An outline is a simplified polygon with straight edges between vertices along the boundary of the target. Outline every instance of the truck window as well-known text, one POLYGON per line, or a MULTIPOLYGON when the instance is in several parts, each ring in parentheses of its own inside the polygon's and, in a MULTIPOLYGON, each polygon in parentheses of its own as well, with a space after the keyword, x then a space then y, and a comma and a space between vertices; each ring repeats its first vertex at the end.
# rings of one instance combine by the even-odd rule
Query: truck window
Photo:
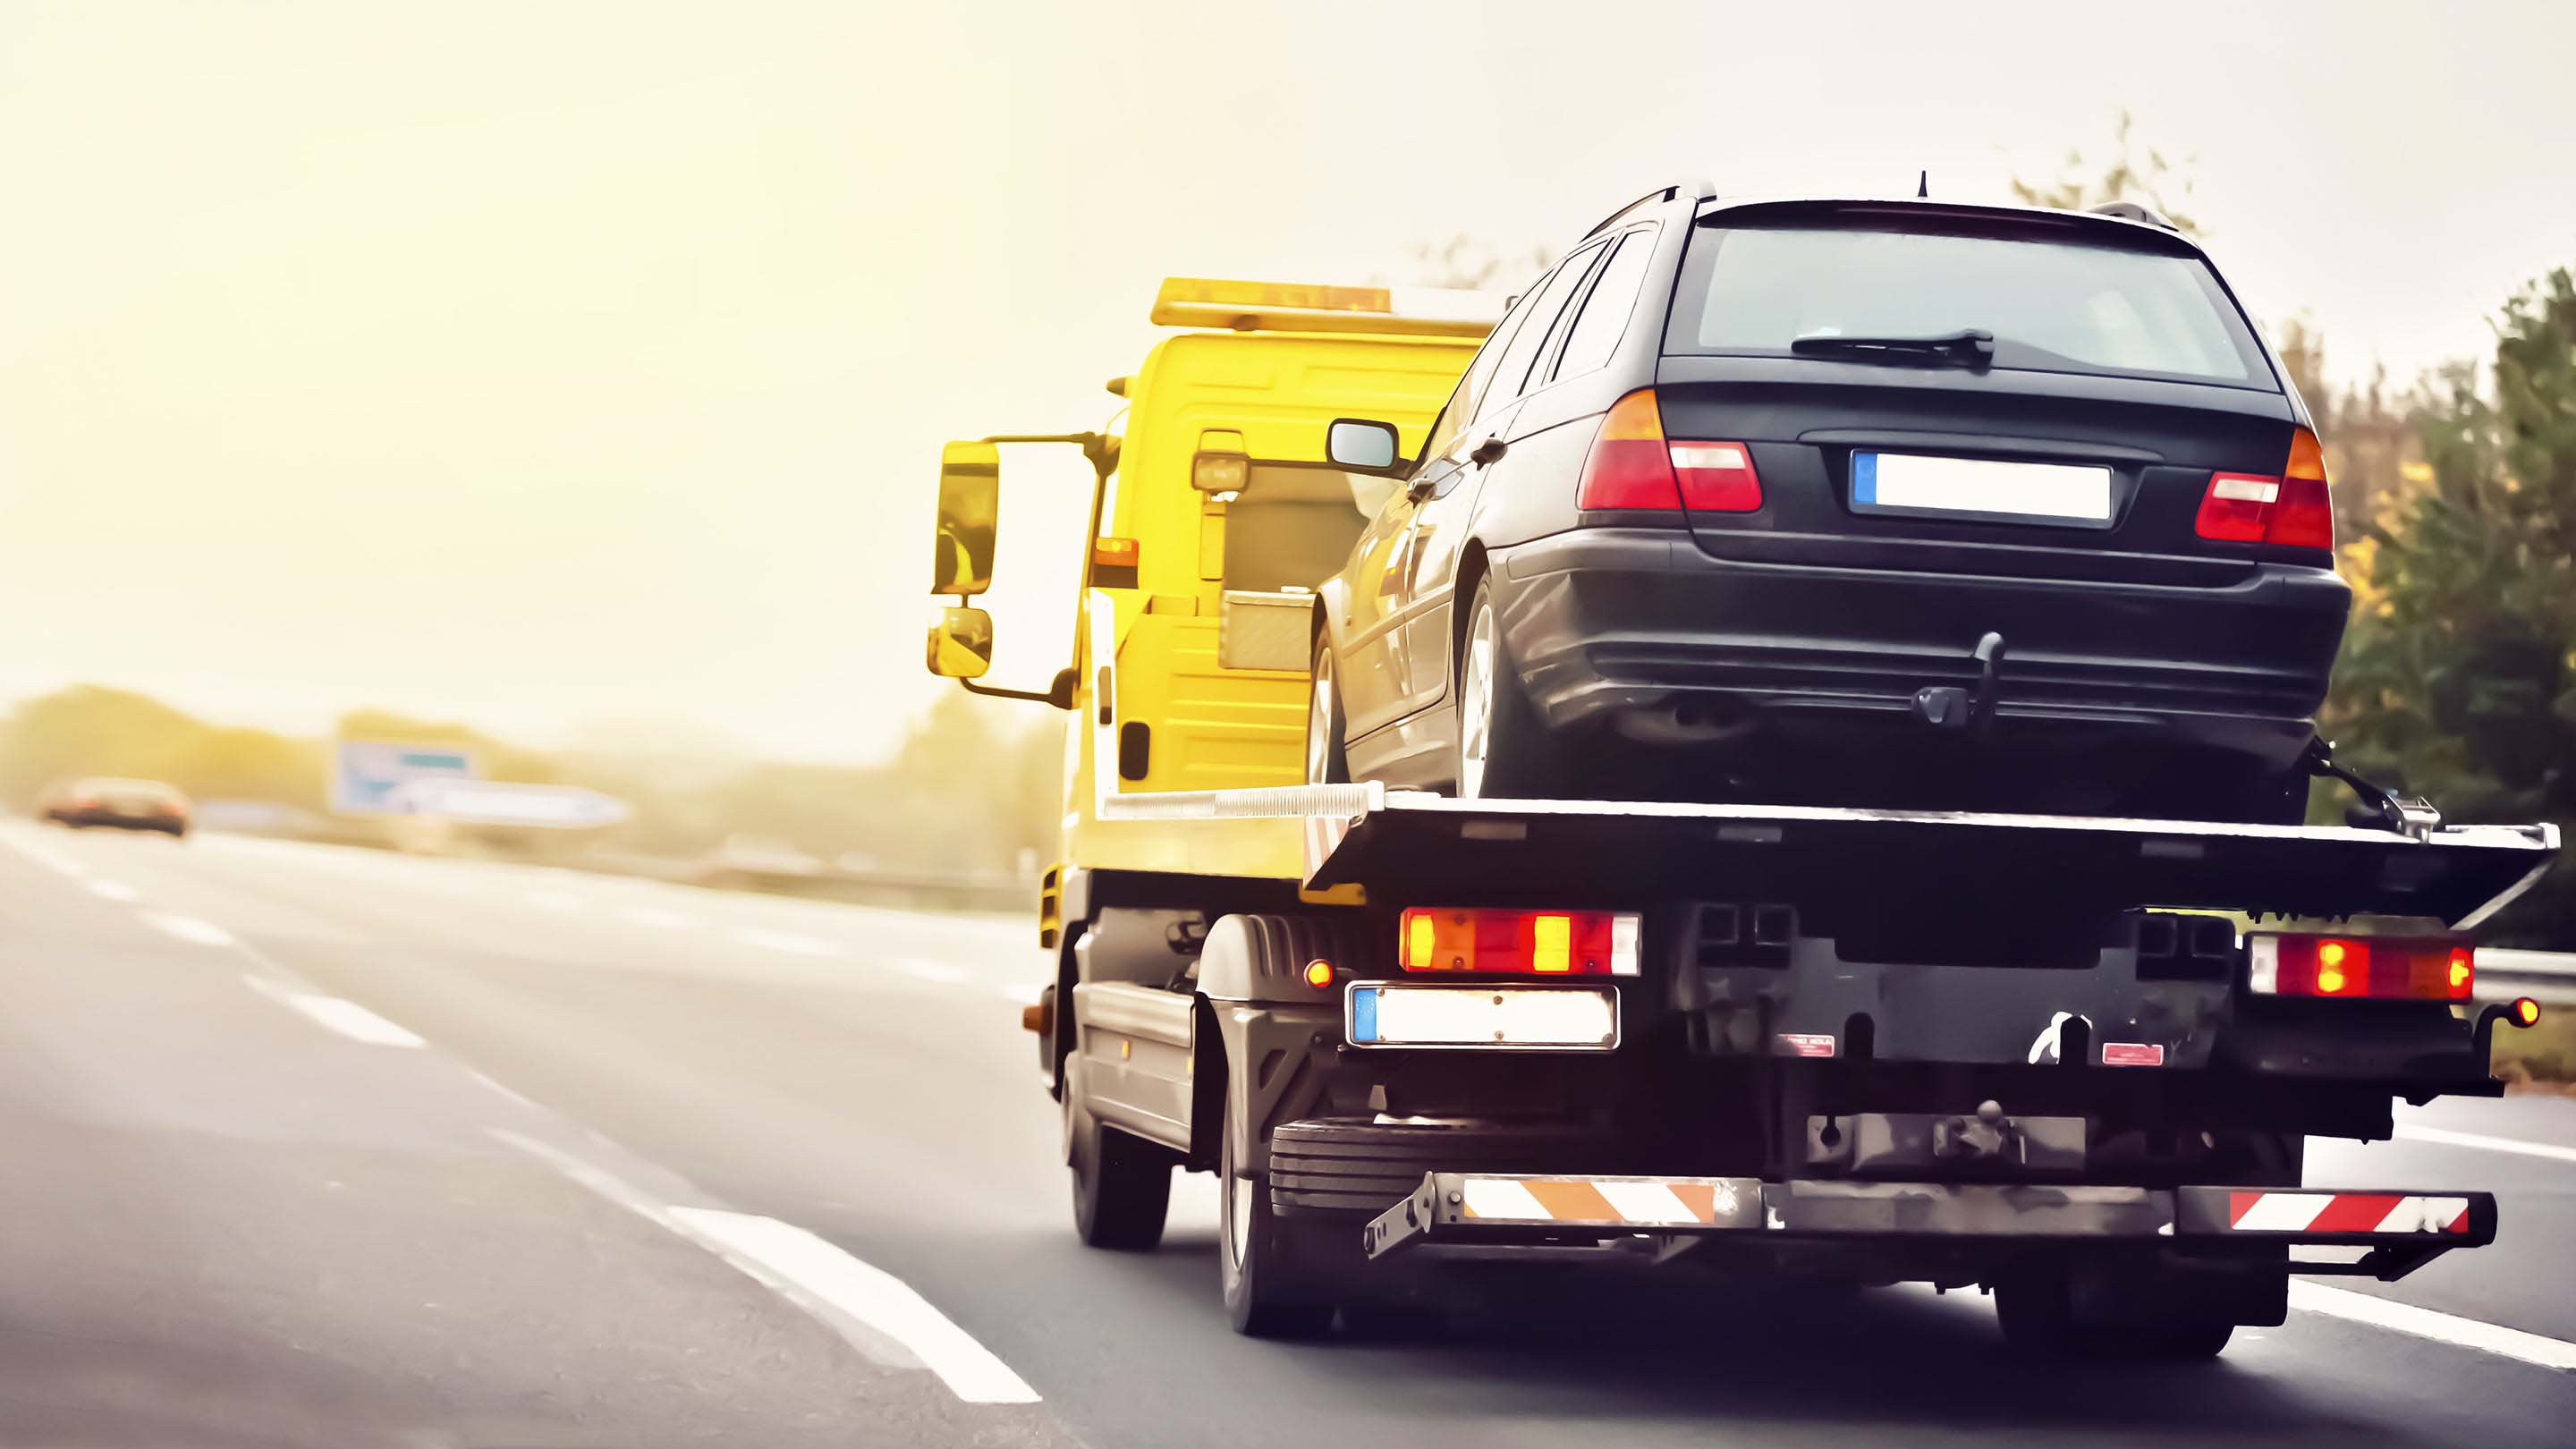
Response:
POLYGON ((1276 591, 1291 587, 1312 589, 1341 568, 1366 525, 1394 487, 1393 481, 1320 466, 1255 462, 1246 485, 1226 507, 1223 587, 1230 590, 1276 591))
POLYGON ((1627 328, 1654 247, 1652 230, 1630 232, 1601 272, 1600 278, 1584 301, 1550 379, 1576 376, 1605 366, 1627 328))

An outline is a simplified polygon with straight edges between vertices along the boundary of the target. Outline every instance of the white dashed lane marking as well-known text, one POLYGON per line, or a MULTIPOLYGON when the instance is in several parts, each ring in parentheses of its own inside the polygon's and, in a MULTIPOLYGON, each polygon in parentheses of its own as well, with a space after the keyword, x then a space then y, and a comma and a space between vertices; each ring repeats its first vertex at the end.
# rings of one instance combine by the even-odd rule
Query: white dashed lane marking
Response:
POLYGON ((843 954, 834 943, 819 937, 759 928, 745 928, 735 932, 735 938, 744 944, 784 953, 813 957, 831 957, 843 954))
POLYGON ((2576 1370, 2576 1345, 2553 1338, 2449 1314, 2346 1289, 2295 1279, 2289 1285, 2289 1303, 2293 1309, 2336 1317, 2388 1330, 2483 1351, 2558 1370, 2576 1370))
POLYGON ((243 980, 254 991, 296 1011, 329 1030, 347 1038, 368 1045, 416 1049, 426 1047, 424 1038, 346 999, 304 991, 257 974, 244 975, 243 980))
POLYGON ((138 913, 138 919, 155 929, 181 940, 202 945, 222 947, 239 946, 239 941, 233 935, 213 923, 189 916, 147 911, 138 913))
POLYGON ((90 893, 102 899, 119 902, 133 902, 139 899, 139 893, 133 887, 122 882, 105 879, 91 879, 84 882, 90 893))

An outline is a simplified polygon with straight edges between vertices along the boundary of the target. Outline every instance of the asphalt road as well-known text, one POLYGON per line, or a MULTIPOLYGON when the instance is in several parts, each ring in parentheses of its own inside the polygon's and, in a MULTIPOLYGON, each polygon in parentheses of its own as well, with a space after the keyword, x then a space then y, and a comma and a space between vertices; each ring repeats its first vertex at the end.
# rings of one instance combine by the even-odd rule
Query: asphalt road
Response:
POLYGON ((912 915, 549 871, 234 839, 74 834, 5 822, 0 843, 0 1444, 62 1446, 1093 1445, 1683 1445, 2252 1443, 2565 1446, 2576 1429, 2576 1099, 2449 1103, 2409 1117, 2399 1142, 2316 1147, 2310 1179, 2353 1186, 2490 1187, 2502 1194, 2503 1241, 2386 1286, 2305 1286, 2288 1326, 2244 1332, 2215 1368, 2031 1370, 2002 1355, 1983 1300, 1891 1289, 1836 1303, 1667 1275, 1500 1297, 1444 1332, 1401 1342, 1251 1343, 1227 1332, 1216 1300, 1213 1189, 1185 1178, 1165 1247, 1143 1256, 1088 1252, 1072 1241, 1054 1117, 1015 1014, 1045 970, 1027 922, 912 915))

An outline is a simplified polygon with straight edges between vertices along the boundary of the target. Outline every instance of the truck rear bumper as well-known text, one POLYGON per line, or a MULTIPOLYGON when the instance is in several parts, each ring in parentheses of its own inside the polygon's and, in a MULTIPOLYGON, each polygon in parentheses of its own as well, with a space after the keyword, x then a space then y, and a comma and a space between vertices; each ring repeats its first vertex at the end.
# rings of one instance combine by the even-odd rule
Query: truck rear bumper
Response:
POLYGON ((1616 1238, 1756 1234, 1782 1239, 1973 1239, 2041 1245, 2072 1240, 2134 1240, 2144 1244, 2291 1245, 2369 1249, 2358 1264, 2300 1265, 2302 1271, 2363 1272, 2391 1278, 2450 1248, 2482 1246, 2494 1240, 2497 1215, 2493 1195, 2208 1186, 2165 1188, 2095 1185, 1907 1183, 1702 1177, 1622 1177, 1434 1172, 1413 1193, 1366 1224, 1363 1243, 1372 1258, 1427 1243, 1551 1245, 1616 1238))

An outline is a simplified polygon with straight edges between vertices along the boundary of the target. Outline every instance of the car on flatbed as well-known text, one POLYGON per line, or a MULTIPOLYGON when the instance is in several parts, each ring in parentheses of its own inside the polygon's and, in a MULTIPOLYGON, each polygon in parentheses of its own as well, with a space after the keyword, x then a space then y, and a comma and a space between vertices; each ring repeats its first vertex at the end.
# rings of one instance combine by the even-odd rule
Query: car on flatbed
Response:
POLYGON ((1333 458, 1402 484, 1317 597, 1308 776, 1494 797, 1612 796, 2296 823, 2307 802, 2306 750, 2351 599, 2337 573, 2322 451, 2297 390, 2202 247, 2136 206, 2109 214, 1920 200, 1742 199, 1680 185, 1652 193, 1600 223, 1514 305, 1470 365, 1420 449, 1400 457, 1363 417, 1336 426, 1333 458))

